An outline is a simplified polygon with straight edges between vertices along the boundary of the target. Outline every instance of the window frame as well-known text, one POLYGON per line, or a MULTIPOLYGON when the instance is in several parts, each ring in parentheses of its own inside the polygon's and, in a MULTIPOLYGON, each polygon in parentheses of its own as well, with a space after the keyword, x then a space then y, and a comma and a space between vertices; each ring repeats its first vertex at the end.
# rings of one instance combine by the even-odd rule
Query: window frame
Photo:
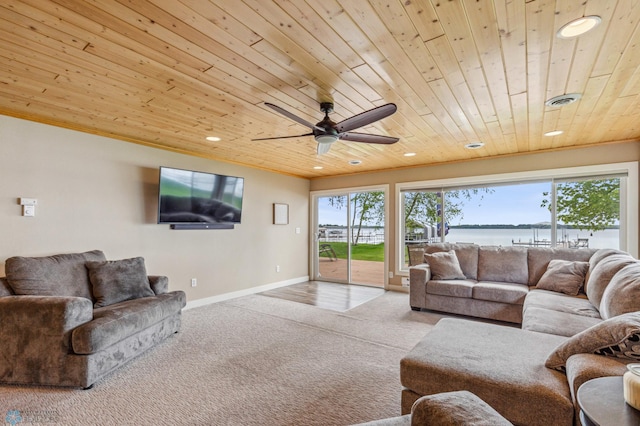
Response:
POLYGON ((553 186, 553 196, 555 197, 555 183, 563 180, 596 177, 604 175, 626 175, 627 179, 621 179, 620 190, 620 249, 629 252, 633 257, 638 258, 639 230, 638 232, 639 215, 638 211, 639 203, 638 191, 628 190, 632 188, 638 188, 638 162, 617 163, 540 170, 521 172, 515 172, 473 176, 469 176, 397 183, 395 187, 396 225, 396 251, 395 255, 396 275, 408 276, 408 268, 404 264, 405 249, 403 226, 404 206, 402 202, 402 191, 433 190, 456 187, 471 187, 513 184, 546 180, 551 181, 553 186))

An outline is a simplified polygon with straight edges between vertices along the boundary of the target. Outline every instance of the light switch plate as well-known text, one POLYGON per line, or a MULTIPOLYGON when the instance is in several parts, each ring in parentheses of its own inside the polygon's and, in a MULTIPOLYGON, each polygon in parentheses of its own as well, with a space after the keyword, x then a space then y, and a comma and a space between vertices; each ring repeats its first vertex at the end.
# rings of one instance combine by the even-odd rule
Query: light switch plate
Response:
POLYGON ((20 204, 24 206, 33 206, 37 205, 37 199, 33 198, 20 198, 20 204))

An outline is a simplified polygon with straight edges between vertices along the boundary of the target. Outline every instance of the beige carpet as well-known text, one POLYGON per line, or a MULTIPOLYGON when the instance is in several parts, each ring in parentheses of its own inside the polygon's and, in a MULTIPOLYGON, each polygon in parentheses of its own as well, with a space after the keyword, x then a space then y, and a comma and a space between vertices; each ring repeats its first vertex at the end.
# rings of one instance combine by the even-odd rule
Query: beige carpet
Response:
POLYGON ((387 292, 382 296, 346 312, 336 312, 285 300, 258 295, 248 296, 183 312, 182 331, 99 382, 90 391, 37 387, 0 386, 0 415, 3 421, 9 412, 20 414, 25 424, 106 425, 345 425, 398 415, 400 404, 399 361, 440 317, 434 314, 413 312, 409 309, 407 293, 387 292))

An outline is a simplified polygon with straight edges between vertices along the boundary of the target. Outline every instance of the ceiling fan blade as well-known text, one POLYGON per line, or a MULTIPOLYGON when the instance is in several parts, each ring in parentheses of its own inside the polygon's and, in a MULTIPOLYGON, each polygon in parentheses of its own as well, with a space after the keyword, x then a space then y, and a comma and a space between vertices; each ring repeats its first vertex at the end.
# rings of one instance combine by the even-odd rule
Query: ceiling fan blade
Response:
POLYGON ((317 146, 317 154, 320 155, 327 153, 330 150, 332 143, 318 143, 317 146))
POLYGON ((392 103, 386 104, 364 112, 344 120, 336 125, 336 128, 339 133, 347 132, 367 125, 382 119, 396 112, 397 108, 396 105, 392 103))
POLYGON ((378 144, 392 144, 398 142, 399 138, 380 135, 368 134, 353 132, 343 133, 339 134, 339 139, 348 141, 378 144))
POLYGON ((291 113, 276 105, 266 102, 265 101, 265 105, 269 107, 275 111, 300 124, 312 129, 323 130, 323 129, 297 116, 291 113))
POLYGON ((253 141, 272 140, 278 139, 295 138, 304 137, 313 135, 313 133, 307 133, 307 134, 288 136, 280 136, 272 137, 262 138, 250 139, 253 141))

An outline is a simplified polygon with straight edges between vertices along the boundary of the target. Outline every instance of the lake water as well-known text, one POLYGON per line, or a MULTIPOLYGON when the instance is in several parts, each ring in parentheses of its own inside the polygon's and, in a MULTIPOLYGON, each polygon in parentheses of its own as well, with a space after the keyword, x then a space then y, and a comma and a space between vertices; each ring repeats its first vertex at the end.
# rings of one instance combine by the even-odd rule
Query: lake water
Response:
MULTIPOLYGON (((472 229, 451 228, 445 240, 449 242, 457 242, 474 243, 480 245, 512 246, 515 242, 526 245, 535 241, 551 241, 551 229, 472 229)), ((619 229, 609 229, 593 232, 573 229, 558 232, 558 239, 574 243, 579 239, 588 239, 588 248, 619 248, 619 229)), ((382 229, 362 228, 360 242, 375 244, 384 242, 384 233, 382 229)), ((325 233, 319 240, 323 241, 346 241, 346 228, 328 228, 325 233)))
MULTIPOLYGON (((492 245, 511 246, 513 242, 520 243, 531 243, 535 240, 540 241, 550 241, 551 237, 551 229, 545 229, 530 230, 524 229, 465 229, 455 228, 449 230, 446 240, 452 242, 470 242, 482 245, 492 245)), ((588 239, 588 247, 593 248, 619 248, 619 229, 608 229, 596 232, 582 231, 575 229, 564 230, 564 235, 558 231, 558 239, 574 242, 579 239, 588 239)))

